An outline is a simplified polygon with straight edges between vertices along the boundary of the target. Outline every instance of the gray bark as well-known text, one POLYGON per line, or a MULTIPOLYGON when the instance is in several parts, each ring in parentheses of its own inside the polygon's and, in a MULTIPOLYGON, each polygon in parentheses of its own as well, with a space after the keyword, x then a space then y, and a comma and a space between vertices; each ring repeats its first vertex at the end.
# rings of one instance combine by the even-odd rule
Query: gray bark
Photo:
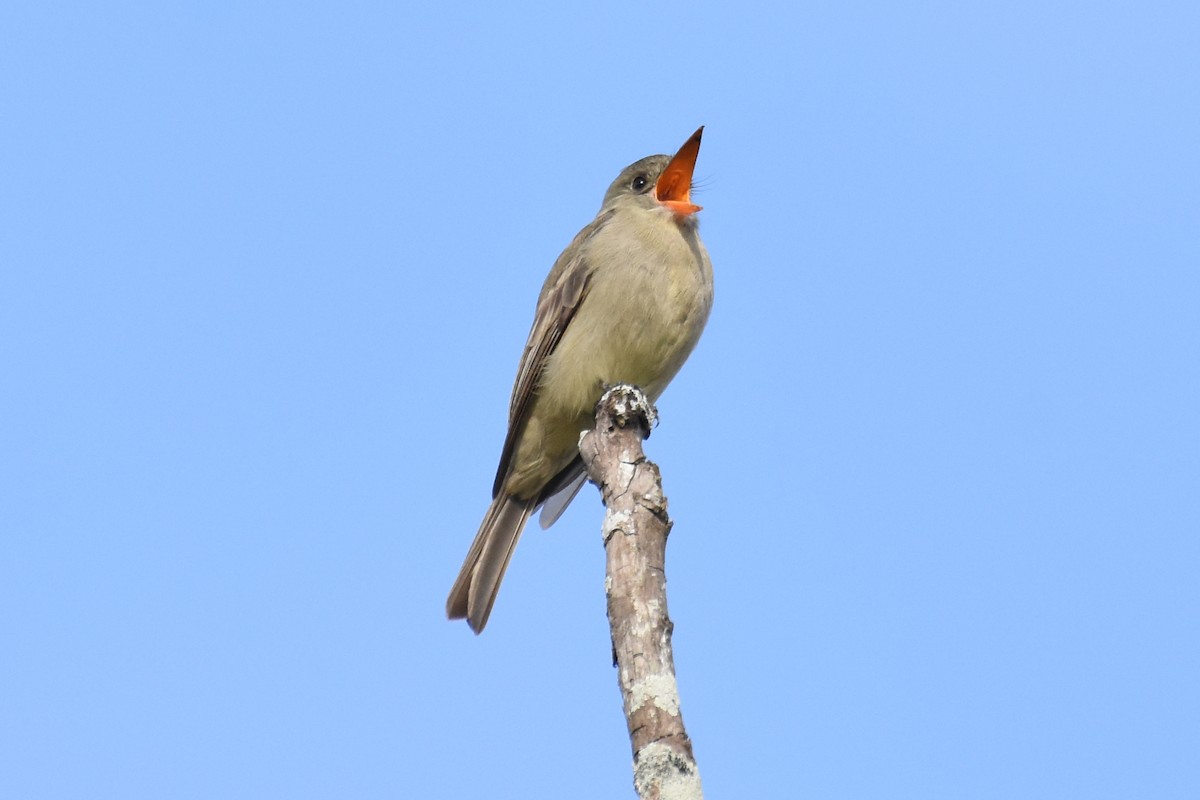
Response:
POLYGON ((602 532, 606 554, 606 592, 613 651, 633 754, 634 786, 642 800, 702 800, 699 774, 681 714, 671 644, 673 625, 668 616, 664 565, 666 541, 671 528, 658 467, 646 458, 641 447, 655 420, 655 410, 638 388, 621 385, 609 388, 596 406, 596 426, 580 437, 580 451, 590 479, 599 486, 606 508, 602 532))

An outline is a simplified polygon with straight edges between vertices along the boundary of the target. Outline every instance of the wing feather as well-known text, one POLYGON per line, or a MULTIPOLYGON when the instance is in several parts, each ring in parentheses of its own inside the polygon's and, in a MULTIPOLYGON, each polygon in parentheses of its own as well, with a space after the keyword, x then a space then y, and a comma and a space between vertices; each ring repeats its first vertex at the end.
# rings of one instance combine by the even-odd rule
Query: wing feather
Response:
POLYGON ((571 320, 587 296, 591 267, 584 258, 585 243, 607 223, 612 215, 610 211, 603 213, 581 231, 559 257, 548 275, 540 293, 533 323, 519 366, 510 402, 509 425, 493 487, 493 498, 499 494, 509 471, 517 442, 526 424, 530 406, 548 357, 554 351, 571 320))

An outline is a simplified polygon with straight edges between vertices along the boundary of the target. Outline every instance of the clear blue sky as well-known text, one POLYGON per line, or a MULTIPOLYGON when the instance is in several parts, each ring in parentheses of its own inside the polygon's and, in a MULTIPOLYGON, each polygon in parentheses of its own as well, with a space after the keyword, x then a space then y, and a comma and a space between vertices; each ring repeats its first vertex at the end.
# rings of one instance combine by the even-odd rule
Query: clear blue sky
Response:
POLYGON ((629 756, 604 616, 601 506, 590 487, 552 531, 528 530, 484 636, 443 620, 443 600, 489 499, 514 370, 544 274, 626 163, 675 148, 703 123, 701 218, 717 277, 717 304, 700 347, 663 400, 649 453, 662 467, 675 521, 667 565, 684 714, 711 798, 1200 798, 1200 12, 1196 3, 436 4, 319 4, 27 4, 0 12, 0 790, 4 798, 632 798, 629 756))

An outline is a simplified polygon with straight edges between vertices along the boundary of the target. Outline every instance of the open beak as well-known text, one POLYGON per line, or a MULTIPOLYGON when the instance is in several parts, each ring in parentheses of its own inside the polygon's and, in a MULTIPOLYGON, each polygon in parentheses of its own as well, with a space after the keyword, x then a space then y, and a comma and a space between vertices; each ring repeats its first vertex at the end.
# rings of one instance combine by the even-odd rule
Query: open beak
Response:
POLYGON ((699 150, 703 129, 702 125, 678 151, 673 157, 657 181, 655 191, 657 200, 679 217, 686 217, 700 210, 700 206, 690 203, 690 192, 693 172, 699 150))

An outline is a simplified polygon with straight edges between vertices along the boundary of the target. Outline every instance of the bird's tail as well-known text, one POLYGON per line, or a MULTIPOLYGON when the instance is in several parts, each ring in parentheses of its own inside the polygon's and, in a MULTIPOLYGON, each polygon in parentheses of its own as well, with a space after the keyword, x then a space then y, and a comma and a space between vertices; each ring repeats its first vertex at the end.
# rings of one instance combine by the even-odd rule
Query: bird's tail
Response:
POLYGON ((501 493, 494 499, 485 516, 447 599, 446 612, 450 619, 466 618, 471 629, 477 634, 483 631, 489 617, 505 572, 525 524, 537 504, 537 499, 524 500, 501 493))

